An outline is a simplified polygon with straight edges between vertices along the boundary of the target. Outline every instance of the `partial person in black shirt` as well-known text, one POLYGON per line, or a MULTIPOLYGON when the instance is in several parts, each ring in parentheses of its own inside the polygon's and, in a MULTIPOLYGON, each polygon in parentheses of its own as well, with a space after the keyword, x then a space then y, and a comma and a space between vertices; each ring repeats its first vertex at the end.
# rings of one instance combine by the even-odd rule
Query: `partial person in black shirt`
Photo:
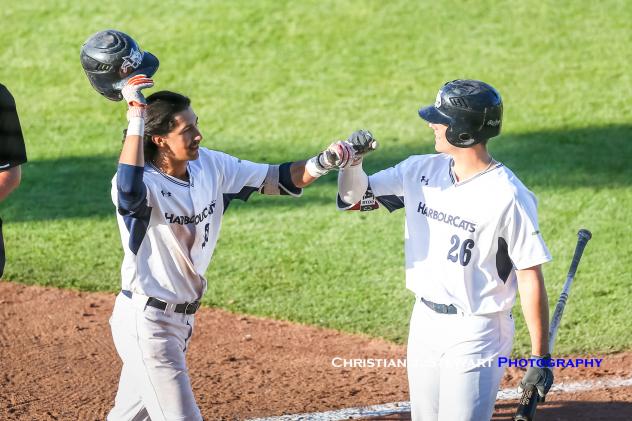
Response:
MULTIPOLYGON (((0 203, 15 189, 19 186, 21 178, 21 170, 20 165, 27 161, 24 141, 14 99, 12 95, 4 85, 0 84, 0 203)), ((2 276, 5 264, 5 255, 4 244, 2 234, 2 221, 0 218, 0 277, 2 276)))

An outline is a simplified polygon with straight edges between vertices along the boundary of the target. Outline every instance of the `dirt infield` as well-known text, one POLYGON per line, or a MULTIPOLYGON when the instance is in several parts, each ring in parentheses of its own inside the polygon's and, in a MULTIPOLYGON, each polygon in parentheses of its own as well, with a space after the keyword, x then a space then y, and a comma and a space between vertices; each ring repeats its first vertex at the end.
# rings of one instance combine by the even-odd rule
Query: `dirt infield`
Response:
MULTIPOLYGON (((196 319, 196 328, 188 356, 194 392, 206 420, 228 420, 329 410, 408 400, 405 368, 337 368, 332 365, 333 357, 350 358, 396 359, 405 357, 405 348, 383 341, 297 324, 236 315, 216 309, 202 309, 196 319)), ((108 322, 114 300, 113 294, 84 293, 0 282, 0 420, 102 420, 112 405, 117 386, 120 362, 112 344, 108 322)), ((598 389, 593 392, 554 394, 544 406, 537 420, 589 419, 632 420, 632 388, 598 389)), ((600 369, 561 369, 556 371, 556 381, 568 381, 631 376, 632 352, 606 355, 600 369)), ((516 403, 505 401, 498 404, 494 420, 509 420, 516 403)), ((521 374, 519 370, 513 369, 506 374, 502 387, 515 386, 521 374)), ((406 419, 405 415, 387 419, 406 419)))

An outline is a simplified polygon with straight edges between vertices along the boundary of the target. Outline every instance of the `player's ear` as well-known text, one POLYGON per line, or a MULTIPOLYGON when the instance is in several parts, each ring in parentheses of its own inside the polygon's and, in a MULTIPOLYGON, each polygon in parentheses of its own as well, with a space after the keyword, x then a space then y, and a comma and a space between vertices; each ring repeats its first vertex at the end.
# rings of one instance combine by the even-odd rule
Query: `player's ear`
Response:
POLYGON ((165 137, 157 135, 152 135, 151 139, 154 144, 159 148, 165 146, 166 144, 166 142, 165 137))

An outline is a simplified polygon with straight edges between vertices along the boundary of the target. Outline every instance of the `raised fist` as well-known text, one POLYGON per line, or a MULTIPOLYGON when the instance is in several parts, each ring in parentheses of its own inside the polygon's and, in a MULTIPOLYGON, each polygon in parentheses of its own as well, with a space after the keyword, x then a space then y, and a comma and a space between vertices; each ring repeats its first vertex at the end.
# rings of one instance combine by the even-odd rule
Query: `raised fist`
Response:
POLYGON ((347 168, 355 158, 354 148, 346 142, 339 141, 334 143, 333 143, 318 156, 318 161, 325 170, 347 168))
POLYGON ((359 164, 362 159, 364 155, 376 149, 379 143, 375 139, 370 131, 366 130, 357 130, 344 142, 350 145, 353 149, 355 153, 355 157, 352 161, 351 165, 355 165, 359 164))

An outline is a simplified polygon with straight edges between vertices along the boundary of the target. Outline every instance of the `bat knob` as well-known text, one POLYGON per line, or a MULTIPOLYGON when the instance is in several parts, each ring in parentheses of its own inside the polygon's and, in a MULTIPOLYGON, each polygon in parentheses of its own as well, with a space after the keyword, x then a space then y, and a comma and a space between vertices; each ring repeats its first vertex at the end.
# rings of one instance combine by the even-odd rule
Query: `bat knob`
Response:
POLYGON ((585 239, 587 241, 591 239, 592 238, 592 234, 589 230, 585 229, 580 229, 578 232, 578 237, 585 239))

